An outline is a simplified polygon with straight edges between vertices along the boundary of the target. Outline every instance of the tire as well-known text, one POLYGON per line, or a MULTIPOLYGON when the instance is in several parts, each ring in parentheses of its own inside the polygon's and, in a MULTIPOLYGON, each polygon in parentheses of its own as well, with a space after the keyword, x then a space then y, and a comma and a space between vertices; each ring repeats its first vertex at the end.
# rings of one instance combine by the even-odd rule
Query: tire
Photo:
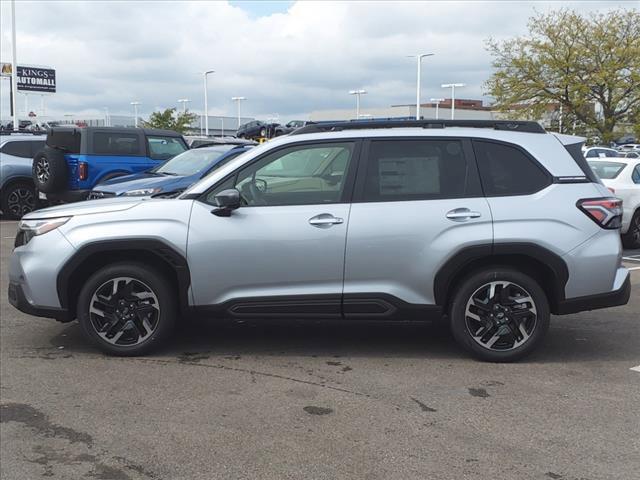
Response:
POLYGON ((632 249, 640 249, 640 210, 636 210, 632 218, 628 231, 624 234, 621 235, 622 241, 625 248, 632 249))
POLYGON ((262 137, 266 137, 267 130, 265 129, 267 128, 261 128, 259 132, 259 136, 262 137))
POLYGON ((9 184, 5 187, 0 195, 0 209, 6 219, 19 220, 22 216, 35 210, 37 205, 37 199, 36 192, 33 185, 29 182, 25 181, 20 181, 9 184))
POLYGON ((164 275, 147 265, 138 263, 123 262, 106 266, 94 273, 86 282, 81 290, 78 298, 77 311, 78 320, 86 337, 105 353, 120 356, 136 356, 146 354, 159 347, 168 340, 175 326, 177 313, 176 291, 164 275), (116 282, 118 286, 115 295, 113 289, 116 282), (116 317, 111 311, 118 312, 116 317), (101 315, 105 311, 109 315, 101 315))
POLYGON ((485 361, 496 362, 510 362, 522 358, 533 351, 542 341, 549 327, 550 315, 548 301, 544 292, 537 282, 527 275, 506 267, 488 267, 471 274, 458 284, 450 310, 450 326, 453 336, 459 344, 477 358, 485 361), (493 298, 490 297, 492 286, 493 284, 493 298))
POLYGON ((36 154, 33 161, 32 176, 36 189, 45 193, 55 193, 67 189, 67 164, 62 150, 55 149, 47 146, 36 154))

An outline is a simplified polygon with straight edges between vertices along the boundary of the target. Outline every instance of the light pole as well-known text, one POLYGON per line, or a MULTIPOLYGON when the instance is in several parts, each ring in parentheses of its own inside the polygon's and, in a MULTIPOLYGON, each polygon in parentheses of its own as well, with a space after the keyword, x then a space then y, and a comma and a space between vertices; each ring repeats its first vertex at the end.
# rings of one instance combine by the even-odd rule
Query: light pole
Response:
POLYGON ((439 103, 444 101, 444 99, 442 98, 431 98, 430 100, 431 102, 436 104, 436 108, 435 119, 437 120, 439 117, 439 103))
POLYGON ((134 108, 134 127, 138 128, 138 106, 142 103, 138 101, 134 101, 130 103, 134 108))
POLYGON ((357 120, 360 116, 360 99, 361 95, 367 94, 367 91, 363 89, 359 89, 357 90, 352 90, 348 92, 351 95, 355 95, 356 97, 356 118, 357 120))
POLYGON ((420 120, 420 107, 421 99, 420 101, 421 85, 421 62, 422 58, 435 55, 432 53, 426 53, 428 54, 423 54, 409 55, 408 57, 417 59, 417 74, 416 97, 416 120, 420 120))
POLYGON ((11 103, 12 101, 13 121, 13 131, 19 131, 19 126, 17 108, 17 103, 16 99, 17 95, 17 65, 16 42, 16 33, 15 10, 15 0, 11 0, 11 13, 12 35, 12 69, 11 74, 12 94, 11 103))
POLYGON ((186 104, 192 101, 191 100, 186 98, 185 98, 181 99, 178 99, 177 102, 178 104, 182 103, 183 107, 182 109, 183 113, 186 113, 186 104))
POLYGON ((231 98, 231 100, 236 102, 237 104, 237 127, 239 130, 241 119, 241 102, 245 100, 247 100, 247 98, 242 96, 236 96, 231 98))
POLYGON ((450 84, 442 84, 441 87, 444 88, 451 88, 451 119, 453 120, 455 117, 455 88, 458 87, 463 87, 467 85, 464 83, 452 83, 450 84))
POLYGON ((105 116, 105 126, 110 126, 109 116, 109 112, 108 107, 105 106, 104 108, 105 116))
POLYGON ((205 126, 205 136, 209 136, 208 107, 208 99, 207 76, 212 73, 216 72, 213 70, 209 70, 204 72, 203 71, 204 89, 204 104, 205 126))

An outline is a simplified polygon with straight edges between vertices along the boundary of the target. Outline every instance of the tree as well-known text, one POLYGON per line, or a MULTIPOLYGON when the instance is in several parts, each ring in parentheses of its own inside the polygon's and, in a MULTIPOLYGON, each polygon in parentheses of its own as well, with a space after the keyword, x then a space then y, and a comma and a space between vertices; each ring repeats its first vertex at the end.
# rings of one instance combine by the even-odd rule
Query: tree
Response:
POLYGON ((150 116, 148 121, 143 122, 143 126, 149 128, 154 128, 172 130, 184 134, 197 117, 197 115, 187 111, 183 112, 177 113, 175 108, 168 108, 163 111, 154 112, 150 116))
POLYGON ((528 20, 529 35, 503 41, 487 40, 487 48, 494 58, 493 65, 495 72, 485 85, 489 94, 496 98, 496 108, 504 112, 519 113, 538 119, 552 105, 561 105, 564 115, 598 131, 602 141, 609 142, 614 138, 614 127, 623 122, 633 123, 640 109, 640 10, 624 9, 584 16, 571 10, 562 9, 545 13, 537 13, 528 20))

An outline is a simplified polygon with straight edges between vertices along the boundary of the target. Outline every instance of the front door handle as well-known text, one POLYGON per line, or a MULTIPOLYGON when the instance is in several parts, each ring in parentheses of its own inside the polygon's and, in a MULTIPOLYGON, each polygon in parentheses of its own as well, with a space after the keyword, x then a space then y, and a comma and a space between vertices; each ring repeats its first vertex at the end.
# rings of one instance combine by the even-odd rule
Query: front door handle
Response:
POLYGON ((477 218, 481 217, 481 213, 476 211, 472 211, 467 208, 458 208, 447 212, 446 217, 451 220, 459 222, 466 221, 472 218, 477 218))
POLYGON ((315 216, 309 219, 309 224, 315 227, 320 228, 328 228, 336 224, 341 224, 345 221, 341 218, 335 217, 332 215, 327 213, 323 213, 315 216))

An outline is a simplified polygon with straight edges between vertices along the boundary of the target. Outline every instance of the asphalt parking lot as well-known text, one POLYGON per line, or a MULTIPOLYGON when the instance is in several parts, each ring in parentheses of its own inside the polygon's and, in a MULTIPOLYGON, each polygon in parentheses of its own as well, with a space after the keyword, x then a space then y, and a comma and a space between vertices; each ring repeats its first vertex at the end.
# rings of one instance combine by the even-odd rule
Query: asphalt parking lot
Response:
POLYGON ((1 460, 1 479, 59 478, 64 479, 348 479, 636 479, 640 468, 640 251, 625 252, 627 266, 634 267, 632 297, 628 306, 554 318, 545 343, 534 355, 517 364, 482 364, 467 357, 443 329, 433 325, 328 324, 306 323, 189 323, 181 328, 173 345, 151 357, 125 359, 105 357, 86 344, 76 323, 61 324, 51 320, 31 318, 10 307, 6 298, 8 261, 17 222, 1 222, 0 268, 1 460))

